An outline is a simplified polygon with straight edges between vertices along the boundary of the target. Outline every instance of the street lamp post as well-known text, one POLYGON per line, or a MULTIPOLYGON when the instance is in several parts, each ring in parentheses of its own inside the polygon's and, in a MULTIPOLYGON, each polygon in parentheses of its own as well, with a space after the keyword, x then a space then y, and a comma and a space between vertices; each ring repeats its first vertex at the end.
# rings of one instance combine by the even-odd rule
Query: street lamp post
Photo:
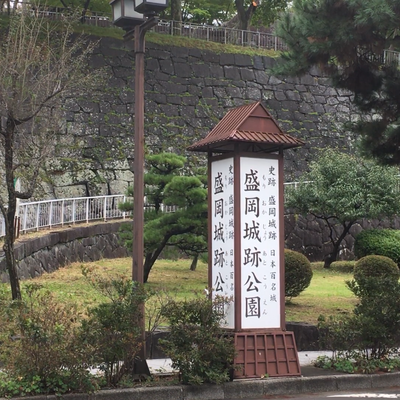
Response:
MULTIPOLYGON (((113 19, 115 25, 123 28, 126 32, 124 39, 130 39, 134 36, 135 70, 135 107, 134 136, 134 197, 133 232, 132 279, 140 284, 144 284, 144 271, 143 267, 144 251, 144 241, 143 237, 144 221, 144 73, 145 33, 158 23, 158 18, 156 14, 167 7, 167 0, 112 0, 110 3, 113 10, 113 19)), ((145 361, 145 347, 144 343, 145 337, 144 303, 142 306, 142 340, 143 344, 140 356, 141 360, 145 361)), ((147 364, 146 369, 148 372, 147 364)))
MULTIPOLYGON (((145 36, 146 32, 158 22, 157 17, 152 16, 140 25, 135 25, 134 30, 135 74, 135 106, 134 139, 135 146, 134 155, 134 213, 133 236, 133 253, 132 276, 133 280, 143 284, 144 280, 144 272, 143 268, 144 248, 143 232, 144 226, 144 128, 144 72, 145 36)), ((129 31, 124 37, 131 36, 129 31)))

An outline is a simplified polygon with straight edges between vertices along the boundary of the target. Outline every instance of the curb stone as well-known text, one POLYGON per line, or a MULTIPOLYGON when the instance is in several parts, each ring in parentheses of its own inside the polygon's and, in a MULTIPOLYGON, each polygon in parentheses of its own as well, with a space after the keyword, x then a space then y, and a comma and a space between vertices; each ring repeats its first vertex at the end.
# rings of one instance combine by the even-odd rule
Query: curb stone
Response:
MULTIPOLYGON (((266 395, 300 394, 320 392, 330 392, 361 389, 369 389, 400 386, 400 372, 368 375, 355 374, 351 375, 339 375, 291 378, 271 378, 255 380, 240 380, 220 385, 180 386, 148 387, 141 387, 125 389, 104 390, 91 394, 69 394, 61 396, 37 396, 18 398, 13 399, 16 400, 99 400, 208 400, 241 399, 259 399, 266 395)), ((8 400, 1 397, 0 400, 8 400)))
POLYGON ((343 375, 336 378, 338 390, 341 391, 345 390, 360 389, 372 389, 372 382, 371 375, 356 374, 352 375, 343 375))

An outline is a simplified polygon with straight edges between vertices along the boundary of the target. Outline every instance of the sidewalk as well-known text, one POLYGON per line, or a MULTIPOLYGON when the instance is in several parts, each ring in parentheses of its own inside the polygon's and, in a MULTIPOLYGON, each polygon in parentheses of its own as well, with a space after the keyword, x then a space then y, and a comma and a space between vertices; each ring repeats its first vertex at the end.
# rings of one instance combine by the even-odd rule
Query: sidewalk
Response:
MULTIPOLYGON (((306 351, 298 353, 302 376, 259 379, 240 379, 220 385, 206 385, 194 386, 184 385, 169 387, 160 387, 144 388, 143 397, 134 395, 135 400, 146 400, 150 398, 154 400, 218 400, 227 399, 231 400, 248 399, 260 399, 269 396, 289 395, 352 390, 364 390, 400 386, 400 372, 367 375, 363 374, 349 374, 317 368, 312 364, 318 357, 324 355, 331 356, 333 352, 327 351, 306 351)), ((155 374, 173 372, 170 359, 155 359, 147 360, 149 368, 155 374)), ((109 398, 101 400, 115 400, 109 398)))
MULTIPOLYGON (((331 351, 304 351, 298 353, 299 360, 302 371, 302 376, 307 376, 315 369, 314 375, 319 373, 324 376, 324 371, 318 368, 313 367, 314 361, 320 356, 326 355, 331 357, 332 353, 331 351), (305 370, 306 373, 303 373, 303 369, 305 370)), ((174 372, 171 366, 171 360, 167 358, 165 359, 148 359, 147 363, 151 373, 155 375, 160 374, 165 374, 174 372)))

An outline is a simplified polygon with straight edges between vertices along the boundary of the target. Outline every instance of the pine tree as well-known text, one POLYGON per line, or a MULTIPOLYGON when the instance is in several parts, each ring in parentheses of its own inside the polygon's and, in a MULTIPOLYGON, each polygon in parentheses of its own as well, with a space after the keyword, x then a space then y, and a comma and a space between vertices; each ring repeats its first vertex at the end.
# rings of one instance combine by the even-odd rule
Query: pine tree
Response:
MULTIPOLYGON (((144 177, 147 202, 152 207, 145 212, 144 241, 145 250, 144 273, 144 281, 145 283, 155 262, 167 246, 173 246, 193 257, 197 263, 198 255, 207 250, 207 199, 206 178, 201 170, 195 175, 191 172, 184 169, 186 158, 170 153, 162 153, 147 157, 147 172, 144 177), (168 212, 167 207, 174 207, 173 212, 168 212)), ((121 236, 127 248, 132 249, 132 233, 130 227, 124 227, 121 236)), ((132 210, 134 203, 127 203, 123 206, 123 210, 132 210)))
POLYGON ((318 67, 331 78, 335 87, 349 90, 354 93, 354 103, 366 116, 351 127, 361 138, 361 146, 365 154, 375 157, 385 164, 400 164, 400 71, 398 67, 398 60, 392 62, 384 55, 386 49, 400 51, 400 1, 393 0, 295 0, 292 7, 280 20, 277 27, 277 34, 284 39, 289 49, 283 56, 271 73, 278 75, 290 75, 301 76, 314 66, 318 67), (374 114, 373 120, 369 119, 370 114, 374 114))

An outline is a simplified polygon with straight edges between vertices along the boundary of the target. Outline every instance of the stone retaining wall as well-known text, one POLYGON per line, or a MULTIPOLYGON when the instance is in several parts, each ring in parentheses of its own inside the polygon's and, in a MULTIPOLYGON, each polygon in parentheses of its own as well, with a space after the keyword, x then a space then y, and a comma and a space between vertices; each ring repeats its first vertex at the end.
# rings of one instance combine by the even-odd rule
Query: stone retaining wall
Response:
MULTIPOLYGON (((317 219, 311 215, 304 217, 288 212, 285 214, 285 246, 286 248, 300 252, 306 256, 311 262, 322 261, 325 255, 329 254, 333 248, 329 238, 330 232, 322 220, 317 219)), ((385 228, 400 229, 400 218, 396 218, 392 220, 387 219, 377 220, 364 219, 353 225, 343 241, 340 249, 339 260, 355 260, 354 249, 355 237, 364 229, 381 228, 385 228)))
MULTIPOLYGON (((125 247, 121 245, 118 235, 119 226, 127 221, 112 222, 100 223, 95 225, 85 226, 76 226, 69 229, 54 231, 39 237, 19 240, 15 245, 15 255, 18 262, 18 274, 21 279, 27 279, 39 276, 45 272, 50 272, 74 262, 87 262, 94 261, 104 258, 116 258, 129 256, 125 247)), ((0 282, 8 282, 9 278, 5 266, 4 252, 0 252, 0 282)))
MULTIPOLYGON (((285 150, 285 181, 296 181, 308 167, 308 162, 316 157, 317 150, 328 146, 346 149, 352 146, 352 136, 343 123, 360 119, 360 112, 353 107, 351 92, 333 88, 330 80, 315 69, 301 77, 279 77, 271 75, 269 70, 277 61, 273 58, 256 55, 217 53, 200 49, 154 44, 149 39, 146 43, 145 66, 145 139, 147 152, 173 151, 189 157, 194 161, 201 163, 205 160, 204 154, 186 152, 186 148, 204 137, 231 108, 251 102, 262 101, 284 131, 306 142, 304 148, 285 150)), ((87 195, 83 182, 89 182, 89 189, 94 192, 94 181, 103 192, 108 188, 113 193, 123 193, 127 185, 133 181, 132 166, 133 146, 132 133, 134 117, 134 57, 132 41, 125 41, 104 37, 100 41, 92 60, 94 68, 101 67, 109 71, 110 77, 102 87, 100 93, 91 93, 85 98, 68 98, 65 105, 66 133, 74 137, 85 149, 84 167, 80 176, 75 178, 76 186, 70 186, 71 177, 66 170, 57 171, 53 177, 54 187, 48 191, 59 198, 87 195), (104 169, 99 169, 100 158, 104 169), (99 181, 108 183, 99 186, 99 181), (116 174, 104 172, 114 170, 116 174)))
MULTIPOLYGON (((350 92, 332 87, 330 79, 324 76, 315 68, 301 77, 279 77, 271 75, 269 70, 277 61, 273 58, 256 55, 216 53, 201 49, 159 45, 148 41, 146 45, 145 64, 145 132, 146 149, 150 154, 165 151, 177 152, 187 156, 197 165, 205 162, 205 154, 186 152, 186 148, 204 137, 232 107, 261 100, 284 131, 306 142, 305 147, 284 151, 285 182, 296 181, 308 168, 309 162, 315 158, 320 148, 333 147, 345 150, 352 146, 353 138, 350 132, 346 130, 344 123, 361 119, 360 113, 352 104, 353 97, 350 92)), ((97 154, 101 145, 106 147, 110 153, 103 160, 113 160, 112 165, 105 161, 105 168, 113 169, 115 160, 121 160, 124 172, 103 176, 113 193, 123 193, 133 178, 131 170, 133 149, 132 130, 134 106, 134 62, 133 43, 105 37, 101 39, 93 57, 93 66, 106 68, 112 76, 98 97, 70 98, 66 101, 66 119, 67 133, 86 143, 87 148, 97 154)), ((289 221, 286 231, 288 248, 302 252, 313 261, 320 261, 325 250, 330 247, 328 230, 315 220, 296 218, 299 224, 294 228, 289 221)), ((61 184, 52 191, 59 197, 70 197, 71 186, 64 181, 66 177, 62 175, 53 179, 61 184)), ((347 238, 341 256, 352 259, 354 236, 359 231, 358 225, 347 238)), ((88 167, 81 181, 91 180, 91 173, 88 167)), ((74 196, 86 195, 75 187, 74 196)))
MULTIPOLYGON (((277 62, 274 58, 256 55, 216 53, 201 49, 159 45, 148 40, 146 44, 145 64, 145 131, 146 151, 153 153, 164 151, 178 152, 189 157, 191 162, 197 165, 205 162, 205 154, 186 152, 186 148, 204 137, 232 107, 261 100, 284 131, 306 142, 305 147, 284 151, 285 182, 297 181, 321 148, 333 147, 345 150, 352 146, 353 138, 350 132, 346 130, 344 123, 361 119, 361 114, 352 104, 353 97, 350 92, 332 87, 330 79, 324 76, 315 68, 301 77, 279 77, 271 75, 269 69, 277 62)), ((94 166, 86 160, 81 176, 75 178, 77 182, 107 182, 102 189, 99 185, 96 190, 123 193, 133 180, 132 166, 134 150, 132 131, 134 118, 134 80, 135 76, 133 42, 104 37, 99 42, 92 60, 93 68, 105 68, 111 76, 96 95, 90 94, 85 98, 67 98, 65 105, 66 133, 74 137, 74 141, 82 142, 87 155, 94 154, 94 166), (97 169, 99 159, 103 160, 103 169, 116 173, 105 173, 97 169)), ((302 252, 313 261, 320 261, 325 250, 330 247, 328 231, 319 222, 309 218, 295 218, 299 226, 293 227, 293 218, 289 218, 286 231, 288 248, 302 252)), ((55 186, 48 190, 59 198, 87 195, 81 183, 71 186, 68 171, 55 171, 52 180, 55 186)), ((361 225, 357 225, 347 237, 341 256, 345 258, 353 258, 354 235, 358 233, 361 225)))

